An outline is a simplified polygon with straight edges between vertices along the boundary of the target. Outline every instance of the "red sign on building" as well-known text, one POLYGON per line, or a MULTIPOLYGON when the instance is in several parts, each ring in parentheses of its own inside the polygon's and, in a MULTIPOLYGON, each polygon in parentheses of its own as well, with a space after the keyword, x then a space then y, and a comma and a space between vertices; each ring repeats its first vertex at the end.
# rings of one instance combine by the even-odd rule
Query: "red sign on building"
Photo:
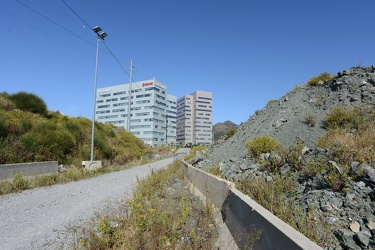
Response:
POLYGON ((149 83, 144 83, 143 82, 142 87, 149 86, 153 85, 153 82, 147 82, 149 83))

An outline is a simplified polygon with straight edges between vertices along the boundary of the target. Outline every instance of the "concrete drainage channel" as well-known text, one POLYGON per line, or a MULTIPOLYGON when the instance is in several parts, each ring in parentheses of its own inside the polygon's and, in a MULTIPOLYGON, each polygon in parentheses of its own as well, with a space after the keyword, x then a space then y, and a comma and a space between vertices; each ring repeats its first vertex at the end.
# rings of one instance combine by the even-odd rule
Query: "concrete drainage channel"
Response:
POLYGON ((246 249, 250 243, 254 249, 323 249, 293 228, 235 188, 233 183, 210 174, 191 166, 184 161, 181 161, 181 167, 184 168, 184 175, 190 183, 191 191, 200 196, 206 198, 213 203, 222 222, 220 238, 220 245, 227 249, 246 249), (259 237, 251 237, 259 231, 259 237))

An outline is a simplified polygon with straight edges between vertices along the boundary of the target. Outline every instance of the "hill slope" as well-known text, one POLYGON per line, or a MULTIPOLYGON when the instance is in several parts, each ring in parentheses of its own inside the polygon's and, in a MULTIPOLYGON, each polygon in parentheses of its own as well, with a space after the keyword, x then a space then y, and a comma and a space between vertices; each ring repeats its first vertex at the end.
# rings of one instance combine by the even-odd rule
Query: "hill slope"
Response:
POLYGON ((353 68, 349 70, 339 72, 337 77, 316 87, 302 86, 298 86, 293 90, 289 92, 277 101, 271 103, 261 110, 252 115, 248 120, 238 127, 236 134, 226 142, 221 144, 214 144, 210 150, 209 161, 221 162, 225 163, 228 159, 236 159, 235 163, 240 159, 245 159, 248 153, 245 143, 259 135, 269 135, 277 139, 282 145, 289 146, 296 142, 297 137, 302 139, 305 146, 310 147, 314 146, 320 136, 324 135, 327 131, 324 124, 326 114, 333 108, 341 105, 349 107, 360 106, 375 107, 375 70, 372 66, 368 68, 353 68), (310 115, 315 117, 316 122, 314 127, 309 126, 304 123, 305 116, 310 115))
POLYGON ((238 182, 240 187, 251 186, 248 194, 266 207, 325 248, 366 249, 375 249, 375 189, 375 154, 375 124, 375 66, 370 67, 357 67, 342 71, 331 79, 313 86, 308 85, 298 86, 278 100, 270 103, 264 108, 258 111, 237 128, 237 132, 225 142, 221 141, 211 146, 206 157, 201 156, 191 160, 196 167, 207 169, 218 166, 224 178, 238 182), (246 144, 263 135, 276 139, 285 150, 273 152, 264 152, 258 157, 250 154, 246 144), (277 183, 291 184, 280 195, 278 203, 266 200, 275 195, 277 183), (331 124, 338 124, 348 113, 354 118, 341 128, 330 128, 326 117, 333 117, 331 124), (279 202, 283 211, 275 211, 279 202), (325 148, 317 147, 318 142, 322 145, 329 145, 325 148), (264 190, 272 186, 272 194, 264 190), (260 196, 254 192, 263 189, 260 196), (367 139, 366 144, 359 143, 367 139), (324 143, 330 140, 330 144, 324 143))
MULTIPOLYGON (((53 111, 47 111, 44 101, 35 95, 29 93, 21 92, 11 95, 4 93, 0 93, 0 164, 46 161, 57 161, 61 164, 72 164, 76 166, 80 166, 81 162, 90 158, 91 138, 91 120, 81 117, 69 117, 53 111), (20 100, 18 103, 14 100, 20 100)), ((94 158, 102 160, 105 166, 112 164, 115 165, 121 165, 133 160, 138 159, 144 155, 152 153, 152 149, 137 137, 121 128, 109 124, 95 123, 94 158)))

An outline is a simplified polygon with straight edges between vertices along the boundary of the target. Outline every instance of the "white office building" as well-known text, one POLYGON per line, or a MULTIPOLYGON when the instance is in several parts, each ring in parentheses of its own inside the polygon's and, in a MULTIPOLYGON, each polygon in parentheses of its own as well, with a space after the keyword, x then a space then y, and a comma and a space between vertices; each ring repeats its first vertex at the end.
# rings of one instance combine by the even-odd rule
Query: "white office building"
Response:
POLYGON ((186 95, 178 99, 177 104, 177 143, 183 145, 191 144, 193 145, 198 144, 205 145, 212 144, 213 139, 212 128, 212 93, 203 91, 196 91, 189 95, 186 95))
POLYGON ((103 123, 112 124, 123 127, 151 146, 176 144, 176 105, 177 97, 167 93, 167 86, 155 79, 150 80, 135 82, 131 84, 124 84, 106 87, 97 89, 96 111, 95 120, 103 123))

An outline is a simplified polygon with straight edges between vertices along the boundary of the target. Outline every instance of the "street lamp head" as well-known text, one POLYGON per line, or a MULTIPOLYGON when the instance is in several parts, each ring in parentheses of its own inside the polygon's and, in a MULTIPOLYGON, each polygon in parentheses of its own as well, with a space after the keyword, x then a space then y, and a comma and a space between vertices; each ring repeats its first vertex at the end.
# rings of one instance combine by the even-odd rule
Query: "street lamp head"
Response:
POLYGON ((103 40, 104 40, 104 38, 108 36, 108 34, 104 32, 100 33, 102 34, 98 34, 99 37, 103 40))
POLYGON ((92 29, 95 33, 97 33, 101 31, 103 30, 98 26, 97 26, 92 29))

